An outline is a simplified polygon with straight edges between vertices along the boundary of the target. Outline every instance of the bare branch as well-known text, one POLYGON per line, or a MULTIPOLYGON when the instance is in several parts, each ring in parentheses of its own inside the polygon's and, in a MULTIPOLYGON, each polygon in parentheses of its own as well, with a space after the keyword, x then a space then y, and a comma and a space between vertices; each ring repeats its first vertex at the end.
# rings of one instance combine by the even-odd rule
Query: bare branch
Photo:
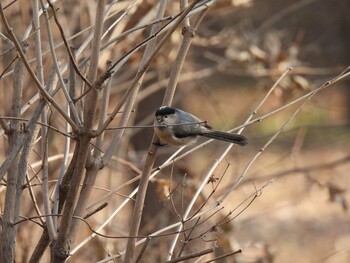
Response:
POLYGON ((189 254, 189 255, 178 257, 174 259, 166 261, 166 263, 172 263, 179 262, 190 259, 202 256, 208 254, 212 253, 214 252, 216 248, 215 247, 211 247, 213 248, 206 249, 199 252, 189 254))
POLYGON ((49 17, 44 6, 43 0, 40 0, 43 10, 46 19, 45 19, 48 36, 51 54, 53 61, 61 86, 62 89, 67 100, 69 104, 72 115, 73 115, 77 125, 80 128, 81 124, 77 110, 70 96, 65 84, 58 64, 58 60, 55 51, 53 38, 51 30, 51 26, 49 22, 49 17))
POLYGON ((53 105, 72 127, 74 131, 78 130, 76 125, 73 121, 59 105, 50 95, 41 84, 40 82, 31 68, 27 60, 19 42, 8 22, 4 14, 3 9, 1 2, 0 3, 0 15, 2 19, 4 25, 7 31, 10 35, 22 60, 30 75, 38 88, 47 101, 53 105))
POLYGON ((64 31, 58 19, 55 7, 53 5, 50 0, 47 1, 52 11, 55 22, 59 30, 64 44, 66 48, 66 50, 69 56, 72 67, 79 76, 85 83, 89 88, 93 88, 93 86, 92 84, 80 71, 77 64, 76 64, 74 56, 70 48, 67 40, 65 36, 64 31))

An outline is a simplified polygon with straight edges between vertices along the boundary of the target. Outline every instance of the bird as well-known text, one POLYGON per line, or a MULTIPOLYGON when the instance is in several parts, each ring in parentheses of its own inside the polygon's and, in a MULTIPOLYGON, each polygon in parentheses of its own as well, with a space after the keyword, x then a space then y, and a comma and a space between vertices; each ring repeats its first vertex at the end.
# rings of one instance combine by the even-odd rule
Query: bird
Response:
POLYGON ((240 134, 236 134, 225 132, 215 130, 204 121, 189 113, 180 109, 166 106, 162 106, 155 111, 155 121, 156 125, 154 127, 155 133, 160 141, 160 145, 183 146, 194 143, 198 138, 200 136, 228 142, 242 146, 247 145, 247 138, 240 134))

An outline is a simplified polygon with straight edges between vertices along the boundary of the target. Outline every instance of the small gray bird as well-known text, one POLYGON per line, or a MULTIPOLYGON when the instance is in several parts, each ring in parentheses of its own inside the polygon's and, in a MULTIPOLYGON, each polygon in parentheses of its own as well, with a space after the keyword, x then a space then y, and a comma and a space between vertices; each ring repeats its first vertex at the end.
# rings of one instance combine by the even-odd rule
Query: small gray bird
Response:
POLYGON ((247 138, 242 135, 213 130, 207 123, 202 121, 198 118, 189 113, 176 108, 161 106, 155 113, 156 125, 154 129, 156 134, 162 143, 174 146, 183 146, 195 142, 199 136, 225 141, 243 146, 247 144, 247 138))

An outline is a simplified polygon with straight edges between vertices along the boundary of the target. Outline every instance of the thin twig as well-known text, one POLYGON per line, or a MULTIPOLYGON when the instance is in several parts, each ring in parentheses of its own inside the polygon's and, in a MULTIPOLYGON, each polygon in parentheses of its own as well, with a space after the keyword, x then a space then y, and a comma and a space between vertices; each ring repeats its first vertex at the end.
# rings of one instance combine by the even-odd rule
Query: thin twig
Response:
POLYGON ((239 250, 230 253, 224 254, 226 255, 219 256, 207 261, 203 262, 204 263, 216 262, 221 259, 227 258, 229 257, 243 252, 243 250, 241 249, 237 249, 239 250))
POLYGON ((4 69, 3 71, 0 75, 0 79, 2 79, 2 78, 6 72, 12 65, 16 60, 17 58, 18 60, 18 56, 16 55, 8 64, 4 69))
POLYGON ((108 206, 108 203, 106 202, 102 204, 95 209, 84 216, 83 218, 86 219, 97 213, 102 210, 108 206))
POLYGON ((252 179, 248 179, 243 183, 245 184, 250 183, 253 181, 269 180, 286 176, 297 173, 306 174, 308 173, 326 169, 330 169, 344 165, 345 165, 350 162, 350 155, 347 155, 343 157, 327 163, 323 163, 302 167, 298 167, 279 172, 274 173, 266 175, 258 176, 260 177, 252 179))
POLYGON ((342 78, 349 73, 348 71, 350 67, 346 68, 344 71, 334 78, 329 81, 328 81, 318 88, 309 93, 308 92, 308 96, 301 96, 305 98, 301 105, 299 106, 287 120, 273 135, 265 144, 246 166, 245 168, 239 177, 233 182, 225 193, 220 200, 220 202, 223 202, 233 190, 237 188, 237 187, 245 177, 250 168, 253 164, 264 151, 275 139, 285 128, 289 123, 299 112, 305 105, 306 103, 310 101, 313 96, 323 89, 333 84, 342 78))
POLYGON ((148 246, 150 241, 151 241, 151 238, 146 238, 146 240, 143 245, 135 262, 137 263, 141 262, 143 256, 145 251, 148 246))
MULTIPOLYGON (((183 231, 183 234, 185 238, 183 242, 183 244, 178 253, 177 259, 179 257, 180 257, 185 248, 189 243, 190 239, 190 237, 198 225, 199 221, 200 221, 201 217, 198 217, 193 226, 190 230, 188 234, 186 232, 188 231, 183 231)), ((180 222, 182 223, 182 228, 185 229, 185 223, 182 219, 180 222)))
MULTIPOLYGON (((36 121, 36 124, 43 126, 52 130, 66 137, 68 137, 74 139, 76 137, 69 133, 61 131, 55 127, 49 124, 46 124, 40 121, 36 121)), ((0 120, 17 120, 23 122, 30 122, 31 119, 26 118, 22 117, 16 117, 0 116, 0 120)))
MULTIPOLYGON (((41 139, 42 161, 42 181, 43 201, 45 213, 47 214, 51 212, 49 197, 49 193, 48 178, 49 174, 48 161, 48 153, 49 149, 48 144, 48 128, 45 126, 41 126, 41 133, 42 141, 41 139)), ((35 50, 37 65, 37 71, 38 79, 43 86, 44 84, 44 77, 43 66, 42 53, 41 36, 39 16, 39 5, 38 0, 33 1, 33 20, 34 32, 35 46, 35 50)), ((48 217, 46 220, 46 224, 49 234, 50 240, 56 239, 56 230, 54 227, 52 218, 48 217)), ((45 108, 44 108, 41 114, 41 122, 47 125, 47 112, 45 108)))
MULTIPOLYGON (((74 56, 70 48, 63 29, 58 19, 57 15, 56 10, 52 4, 50 0, 47 0, 48 3, 52 11, 55 22, 60 32, 61 36, 62 39, 67 52, 70 59, 70 62, 75 71, 79 76, 85 83, 89 88, 93 88, 93 85, 80 71, 77 64, 76 64, 74 56)), ((43 9, 44 11, 44 6, 43 9)))
POLYGON ((54 47, 53 34, 52 36, 51 26, 49 22, 49 17, 47 12, 44 6, 43 0, 40 0, 45 18, 46 25, 49 43, 51 54, 53 61, 57 74, 59 80, 64 94, 69 104, 70 110, 73 116, 74 116, 74 120, 72 121, 76 121, 77 126, 80 127, 81 126, 81 122, 78 115, 77 110, 70 96, 64 81, 59 67, 55 49, 54 47))
POLYGON ((5 133, 5 134, 9 134, 11 131, 10 127, 9 126, 2 116, 0 114, 0 125, 5 133))
POLYGON ((26 184, 29 191, 29 194, 32 200, 33 205, 38 216, 39 216, 39 220, 40 220, 42 225, 44 225, 44 220, 42 218, 42 214, 39 207, 38 203, 36 199, 32 184, 31 183, 29 179, 28 173, 26 176, 26 180, 27 182, 26 184))
POLYGON ((179 262, 194 258, 198 257, 212 253, 216 250, 216 247, 211 247, 213 248, 206 249, 199 252, 189 254, 189 255, 178 257, 174 259, 166 261, 166 263, 172 263, 179 262))

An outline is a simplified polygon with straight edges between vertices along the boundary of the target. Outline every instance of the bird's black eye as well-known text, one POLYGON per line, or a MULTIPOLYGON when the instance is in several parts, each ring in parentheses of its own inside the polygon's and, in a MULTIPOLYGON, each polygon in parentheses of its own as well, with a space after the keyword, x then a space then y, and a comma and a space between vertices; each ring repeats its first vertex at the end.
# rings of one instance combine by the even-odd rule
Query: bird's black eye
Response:
POLYGON ((168 118, 168 115, 164 115, 164 118, 168 118))

